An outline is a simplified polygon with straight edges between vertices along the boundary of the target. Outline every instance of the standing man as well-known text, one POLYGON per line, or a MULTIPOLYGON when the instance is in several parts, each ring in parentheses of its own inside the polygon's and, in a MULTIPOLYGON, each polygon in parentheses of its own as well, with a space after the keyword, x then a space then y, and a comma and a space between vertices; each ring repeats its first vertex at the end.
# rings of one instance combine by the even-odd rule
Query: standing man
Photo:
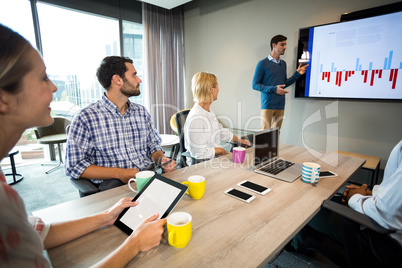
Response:
MULTIPOLYGON (((103 59, 97 71, 97 79, 106 90, 101 100, 86 107, 77 114, 71 123, 67 142, 65 171, 67 175, 75 179, 85 178, 93 181, 101 191, 125 184, 140 171, 148 167, 152 162, 161 163, 169 160, 165 155, 160 145, 162 140, 156 131, 149 114, 143 106, 130 102, 128 97, 139 96, 141 80, 138 76, 132 60, 124 57, 111 56, 103 59)), ((173 161, 161 167, 165 172, 174 171, 177 164, 173 161)))
POLYGON ((302 75, 306 72, 307 65, 302 67, 301 63, 293 76, 288 79, 287 76, 287 71, 286 62, 279 57, 285 53, 287 42, 286 43, 287 37, 281 35, 277 35, 272 38, 270 43, 271 49, 271 54, 266 58, 260 61, 257 65, 252 83, 252 88, 261 92, 261 129, 268 129, 277 126, 280 130, 284 114, 285 100, 285 94, 290 92, 284 89, 292 84, 302 75))

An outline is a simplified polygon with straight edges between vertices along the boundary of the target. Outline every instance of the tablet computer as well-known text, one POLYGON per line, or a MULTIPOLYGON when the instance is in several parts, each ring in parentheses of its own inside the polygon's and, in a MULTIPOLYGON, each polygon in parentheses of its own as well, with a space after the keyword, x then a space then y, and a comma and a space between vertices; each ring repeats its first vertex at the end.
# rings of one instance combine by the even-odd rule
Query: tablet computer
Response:
POLYGON ((187 186, 157 174, 155 174, 139 193, 134 198, 132 201, 140 201, 137 206, 124 209, 117 219, 114 224, 120 229, 128 235, 129 235, 137 228, 140 223, 154 214, 159 213, 159 218, 165 218, 173 209, 185 193, 187 190, 187 186))

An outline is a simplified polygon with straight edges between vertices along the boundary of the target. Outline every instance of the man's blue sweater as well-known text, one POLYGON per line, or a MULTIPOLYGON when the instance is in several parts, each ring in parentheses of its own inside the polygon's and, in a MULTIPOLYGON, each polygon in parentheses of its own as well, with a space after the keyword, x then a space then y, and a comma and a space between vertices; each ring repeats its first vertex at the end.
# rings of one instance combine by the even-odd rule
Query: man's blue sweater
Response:
POLYGON ((276 94, 277 85, 281 85, 285 84, 285 87, 287 87, 294 83, 301 75, 296 71, 288 80, 286 72, 287 71, 286 62, 282 60, 278 63, 276 63, 265 58, 258 63, 255 72, 252 83, 252 88, 261 92, 261 109, 268 109, 283 110, 285 105, 285 95, 280 95, 276 94))

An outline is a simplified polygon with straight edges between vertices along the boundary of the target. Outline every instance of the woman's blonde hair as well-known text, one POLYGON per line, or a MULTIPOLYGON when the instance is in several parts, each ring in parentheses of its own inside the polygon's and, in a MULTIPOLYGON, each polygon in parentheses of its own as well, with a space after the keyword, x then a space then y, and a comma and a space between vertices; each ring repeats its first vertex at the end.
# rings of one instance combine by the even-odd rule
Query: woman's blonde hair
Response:
POLYGON ((192 90, 194 101, 197 103, 212 103, 213 99, 213 97, 212 93, 210 89, 217 84, 217 79, 215 75, 211 73, 205 72, 200 72, 196 74, 195 74, 192 79, 192 90))
POLYGON ((33 49, 29 42, 17 33, 6 27, 0 24, 0 89, 6 91, 10 93, 18 93, 20 89, 21 79, 24 75, 32 69, 32 65, 29 59, 28 55, 33 49))

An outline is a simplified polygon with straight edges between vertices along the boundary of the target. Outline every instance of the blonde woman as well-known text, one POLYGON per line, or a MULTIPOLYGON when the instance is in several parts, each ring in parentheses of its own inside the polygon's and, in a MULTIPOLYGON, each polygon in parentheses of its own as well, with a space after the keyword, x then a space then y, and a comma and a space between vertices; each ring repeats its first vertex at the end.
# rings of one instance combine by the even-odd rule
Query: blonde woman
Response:
MULTIPOLYGON (((230 142, 232 141, 246 145, 250 145, 249 141, 240 139, 227 129, 224 129, 220 123, 211 107, 212 102, 218 99, 219 87, 217 79, 214 74, 206 72, 199 72, 192 77, 192 92, 195 103, 193 108, 189 112, 184 128, 185 138, 185 145, 191 156, 197 159, 211 159, 217 156, 224 155, 228 153, 221 145, 221 142, 230 142)), ((188 164, 191 163, 191 159, 187 159, 188 164)))
MULTIPOLYGON (((23 37, 0 24, 0 160, 8 155, 9 151, 14 147, 25 129, 36 126, 44 126, 49 125, 53 122, 49 106, 52 99, 52 95, 57 89, 47 76, 44 62, 39 54, 23 37)), ((52 248, 82 236, 107 225, 112 225, 122 211, 126 208, 136 206, 138 202, 130 202, 132 198, 124 198, 104 212, 83 218, 69 221, 49 224, 44 223, 40 218, 28 217, 25 209, 24 202, 18 194, 6 181, 4 174, 0 168, 0 230, 0 267, 50 267, 49 263, 43 254, 43 250, 52 248)), ((160 244, 167 219, 157 220, 158 213, 146 220, 113 252, 98 263, 95 267, 123 267, 136 255, 141 251, 146 251, 160 244)))

